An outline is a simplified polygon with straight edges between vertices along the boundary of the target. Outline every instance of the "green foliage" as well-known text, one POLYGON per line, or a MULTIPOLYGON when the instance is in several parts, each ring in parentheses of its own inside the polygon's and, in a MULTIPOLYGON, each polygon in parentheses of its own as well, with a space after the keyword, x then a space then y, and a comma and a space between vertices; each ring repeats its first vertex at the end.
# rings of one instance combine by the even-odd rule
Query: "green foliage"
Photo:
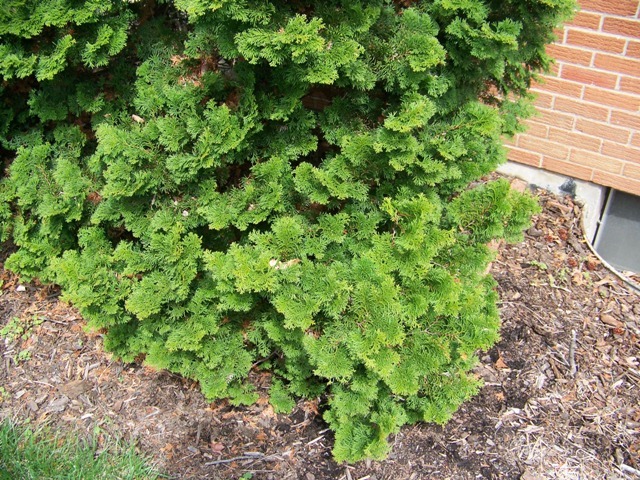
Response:
POLYGON ((32 336, 33 330, 42 324, 44 319, 34 315, 33 317, 23 319, 16 317, 11 318, 0 330, 0 339, 3 339, 9 348, 4 357, 11 358, 15 363, 28 362, 31 358, 32 354, 25 342, 32 336), (13 355, 9 354, 13 351, 13 355))
POLYGON ((499 322, 493 280, 484 273, 492 257, 485 243, 495 238, 518 239, 536 204, 501 181, 468 188, 504 160, 501 137, 519 131, 518 119, 530 113, 527 90, 537 71, 549 65, 543 48, 553 37, 553 28, 572 13, 572 0, 492 1, 468 0, 362 1, 196 0, 132 1, 11 0, 0 7, 0 153, 6 165, 0 185, 0 235, 20 247, 5 264, 23 275, 61 284, 66 299, 78 307, 94 328, 106 329, 105 346, 128 362, 143 356, 148 364, 197 379, 207 398, 229 398, 238 405, 258 398, 248 378, 254 368, 272 371, 271 402, 278 412, 292 409, 296 397, 327 396, 326 420, 336 432, 335 459, 383 458, 388 449, 386 438, 408 422, 444 422, 479 386, 469 373, 479 349, 488 348, 498 337, 499 322))
POLYGON ((43 323, 43 319, 36 316, 26 319, 21 319, 17 317, 14 317, 7 322, 0 330, 0 338, 4 339, 7 343, 12 343, 21 340, 23 341, 28 339, 31 335, 33 329, 37 327, 43 323))

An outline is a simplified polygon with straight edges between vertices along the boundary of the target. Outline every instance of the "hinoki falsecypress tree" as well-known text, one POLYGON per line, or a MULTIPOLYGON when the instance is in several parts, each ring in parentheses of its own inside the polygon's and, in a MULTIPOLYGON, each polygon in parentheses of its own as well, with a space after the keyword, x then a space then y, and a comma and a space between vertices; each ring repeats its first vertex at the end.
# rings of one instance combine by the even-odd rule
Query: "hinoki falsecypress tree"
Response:
POLYGON ((257 398, 248 376, 253 369, 272 371, 270 398, 277 411, 288 411, 297 397, 323 396, 328 404, 324 417, 335 432, 335 459, 383 458, 388 449, 386 438, 405 424, 419 421, 445 422, 461 403, 476 391, 479 382, 468 373, 479 351, 497 340, 499 323, 493 279, 484 273, 492 255, 486 244, 494 238, 517 239, 535 207, 533 199, 511 191, 505 181, 469 186, 504 160, 501 138, 518 130, 518 118, 528 113, 526 91, 536 71, 549 66, 543 47, 552 39, 552 29, 572 12, 572 0, 345 0, 317 1, 241 0, 3 0, 0 4, 0 151, 4 164, 0 193, 0 233, 19 247, 5 264, 23 275, 61 284, 66 299, 78 307, 93 327, 105 330, 105 346, 127 361, 144 357, 147 364, 199 380, 204 395, 248 404, 257 398))

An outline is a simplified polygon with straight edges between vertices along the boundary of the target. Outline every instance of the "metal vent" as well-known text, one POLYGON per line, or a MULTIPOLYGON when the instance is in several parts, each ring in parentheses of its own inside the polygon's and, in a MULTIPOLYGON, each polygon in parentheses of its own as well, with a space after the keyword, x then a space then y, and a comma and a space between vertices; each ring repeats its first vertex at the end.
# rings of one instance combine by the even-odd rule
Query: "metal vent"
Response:
POLYGON ((601 256, 616 269, 640 273, 640 197, 612 189, 605 206, 594 242, 594 247, 601 256))

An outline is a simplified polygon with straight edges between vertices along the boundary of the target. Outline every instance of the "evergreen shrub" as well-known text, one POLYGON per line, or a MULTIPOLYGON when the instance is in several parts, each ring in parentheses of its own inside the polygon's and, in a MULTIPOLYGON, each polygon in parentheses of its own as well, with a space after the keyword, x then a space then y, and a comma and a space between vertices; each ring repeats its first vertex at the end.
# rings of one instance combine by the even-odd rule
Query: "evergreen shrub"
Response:
POLYGON ((91 326, 105 332, 105 347, 126 361, 143 358, 147 364, 195 379, 208 399, 228 398, 235 404, 249 404, 258 398, 248 374, 258 370, 272 371, 270 397, 276 411, 288 411, 299 397, 326 399, 324 417, 335 432, 335 459, 353 461, 387 455, 387 437, 409 422, 446 422, 459 405, 477 391, 478 382, 470 373, 478 350, 490 347, 498 339, 499 322, 494 281, 485 271, 493 256, 486 243, 496 238, 519 239, 537 205, 531 197, 510 191, 506 181, 477 182, 504 160, 502 137, 519 131, 519 119, 530 113, 528 89, 537 72, 549 66, 544 46, 553 39, 553 29, 573 12, 573 0, 154 0, 3 0, 0 5, 0 152, 4 165, 0 189, 0 234, 18 246, 5 265, 23 275, 62 285, 64 297, 78 307, 91 326))

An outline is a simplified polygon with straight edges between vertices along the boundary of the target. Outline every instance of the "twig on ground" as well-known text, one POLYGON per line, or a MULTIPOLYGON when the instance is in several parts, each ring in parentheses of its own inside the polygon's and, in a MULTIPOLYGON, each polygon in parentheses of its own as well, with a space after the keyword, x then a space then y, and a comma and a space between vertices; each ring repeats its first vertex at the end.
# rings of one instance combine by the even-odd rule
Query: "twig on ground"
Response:
POLYGON ((555 289, 563 290, 564 291, 570 294, 572 293, 571 290, 570 290, 565 287, 560 286, 552 284, 549 285, 549 286, 555 289))
POLYGON ((200 422, 198 422, 195 445, 196 444, 197 446, 200 442, 202 430, 202 423, 200 422))
POLYGON ((324 435, 320 435, 306 444, 306 446, 309 446, 323 439, 324 437, 324 435))
POLYGON ((571 377, 575 377, 577 372, 577 368, 575 360, 575 355, 577 339, 577 335, 575 330, 572 330, 572 337, 570 345, 569 354, 570 371, 571 377))
POLYGON ((245 452, 245 454, 240 456, 208 462, 205 463, 206 466, 209 466, 221 464, 231 463, 235 461, 249 460, 254 461, 268 461, 281 460, 283 456, 288 454, 291 452, 287 451, 280 454, 276 454, 266 455, 260 452, 245 452))
POLYGON ((47 318, 44 319, 45 322, 48 322, 61 325, 67 326, 69 323, 70 322, 65 322, 52 319, 47 317, 47 318))
POLYGON ((251 456, 246 456, 241 456, 234 457, 227 459, 223 459, 215 461, 207 462, 204 464, 207 466, 217 465, 222 464, 231 463, 235 461, 252 459, 254 460, 259 459, 259 457, 251 456))
POLYGON ((620 467, 620 469, 624 472, 633 474, 639 477, 640 477, 640 470, 638 470, 625 464, 621 464, 620 467))
POLYGON ((44 382, 42 381, 30 380, 26 380, 30 382, 30 383, 34 383, 43 385, 47 386, 51 388, 56 388, 54 384, 53 386, 51 383, 44 382))

